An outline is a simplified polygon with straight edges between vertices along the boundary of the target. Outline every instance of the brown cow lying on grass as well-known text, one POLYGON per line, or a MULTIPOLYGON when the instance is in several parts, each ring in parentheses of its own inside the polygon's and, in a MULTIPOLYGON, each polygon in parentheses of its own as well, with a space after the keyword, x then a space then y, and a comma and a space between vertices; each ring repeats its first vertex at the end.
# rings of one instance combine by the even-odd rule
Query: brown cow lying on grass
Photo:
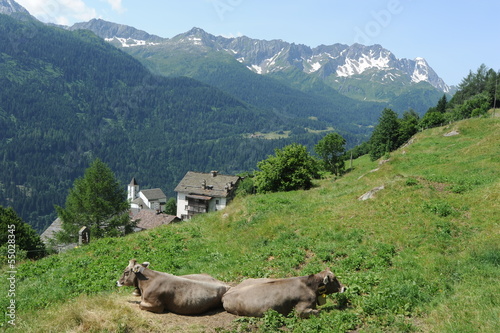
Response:
POLYGON ((166 310, 177 314, 190 315, 200 314, 222 306, 221 299, 224 294, 230 287, 224 283, 204 274, 196 274, 182 277, 155 271, 148 268, 149 263, 137 264, 136 260, 132 259, 117 283, 118 286, 134 286, 139 288, 141 296, 141 300, 139 307, 143 310, 160 313, 166 310))
MULTIPOLYGON (((224 283, 218 280, 207 274, 192 274, 188 275, 181 275, 180 277, 189 279, 193 280, 209 282, 218 283, 224 283)), ((134 280, 134 286, 135 288, 131 295, 137 296, 141 296, 141 291, 138 285, 138 281, 137 276, 134 280)), ((150 263, 148 262, 143 262, 141 265, 144 267, 149 267, 150 263)), ((118 286, 120 286, 118 280, 117 282, 118 286)))
POLYGON ((316 304, 324 300, 325 295, 340 292, 344 292, 345 288, 330 270, 331 269, 327 269, 319 273, 307 276, 297 277, 282 279, 249 279, 232 288, 223 296, 222 300, 224 308, 227 312, 242 316, 261 317, 268 310, 272 309, 284 315, 289 314, 294 308, 301 317, 308 317, 319 312, 316 308, 316 304))

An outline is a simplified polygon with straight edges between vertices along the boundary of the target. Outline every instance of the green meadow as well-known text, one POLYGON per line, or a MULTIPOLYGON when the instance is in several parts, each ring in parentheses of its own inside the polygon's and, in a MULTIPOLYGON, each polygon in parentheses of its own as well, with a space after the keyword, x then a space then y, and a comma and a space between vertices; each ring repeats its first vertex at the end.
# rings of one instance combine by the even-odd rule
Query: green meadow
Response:
MULTIPOLYGON (((0 329, 24 332, 140 332, 155 331, 155 324, 120 304, 120 297, 131 294, 131 288, 117 288, 114 284, 131 258, 151 262, 152 269, 179 275, 204 272, 233 285, 249 277, 287 277, 313 274, 328 266, 348 288, 346 293, 330 295, 319 316, 302 320, 291 314, 288 318, 269 311, 264 318, 239 318, 229 327, 210 327, 215 332, 490 332, 500 332, 500 117, 471 119, 420 132, 406 145, 380 161, 370 161, 367 155, 353 161, 352 169, 342 177, 317 180, 311 190, 237 197, 225 210, 196 217, 191 220, 119 238, 102 239, 61 254, 18 264, 16 276, 16 326, 9 325, 5 316, 0 317, 0 329), (358 198, 370 190, 382 187, 372 198, 363 201, 358 198), (454 130, 457 135, 445 136, 454 130)), ((8 294, 7 267, 1 272, 0 295, 8 294)), ((1 297, 0 308, 5 309, 10 299, 1 297)))

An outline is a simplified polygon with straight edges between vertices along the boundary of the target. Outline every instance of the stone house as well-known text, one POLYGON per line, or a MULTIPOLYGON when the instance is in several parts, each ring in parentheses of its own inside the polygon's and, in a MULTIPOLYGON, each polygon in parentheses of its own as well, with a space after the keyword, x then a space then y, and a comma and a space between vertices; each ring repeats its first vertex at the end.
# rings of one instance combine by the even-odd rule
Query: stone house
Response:
POLYGON ((239 176, 222 175, 215 171, 208 173, 203 173, 188 171, 175 189, 177 193, 177 217, 183 220, 189 219, 193 216, 197 214, 224 209, 229 202, 233 199, 237 187, 240 180, 239 176))

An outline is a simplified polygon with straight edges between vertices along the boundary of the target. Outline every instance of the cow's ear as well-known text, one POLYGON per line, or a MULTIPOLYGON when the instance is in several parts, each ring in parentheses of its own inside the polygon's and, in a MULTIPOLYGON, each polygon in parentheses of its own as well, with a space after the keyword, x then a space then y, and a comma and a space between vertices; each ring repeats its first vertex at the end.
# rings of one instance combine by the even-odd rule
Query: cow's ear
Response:
POLYGON ((149 267, 150 263, 148 262, 144 262, 143 261, 142 266, 146 268, 149 267))
POLYGON ((144 267, 141 265, 138 264, 134 266, 132 270, 135 273, 143 273, 143 272, 145 268, 146 267, 144 267))
POLYGON ((324 277, 323 282, 326 286, 329 282, 331 282, 330 276, 328 274, 324 277))

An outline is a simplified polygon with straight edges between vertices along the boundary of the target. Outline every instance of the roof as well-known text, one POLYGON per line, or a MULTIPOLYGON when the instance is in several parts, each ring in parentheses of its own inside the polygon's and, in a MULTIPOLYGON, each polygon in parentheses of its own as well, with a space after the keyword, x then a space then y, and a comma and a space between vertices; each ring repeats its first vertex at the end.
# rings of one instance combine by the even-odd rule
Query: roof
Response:
POLYGON ((151 229, 162 225, 166 225, 179 220, 176 216, 160 213, 155 212, 157 211, 147 209, 143 209, 134 216, 134 221, 138 221, 137 226, 142 229, 151 229))
POLYGON ((193 195, 199 195, 213 197, 227 197, 235 187, 240 178, 239 176, 221 175, 216 172, 206 173, 202 173, 189 171, 180 182, 177 186, 174 191, 180 193, 185 193, 193 195))
POLYGON ((137 198, 132 201, 131 200, 131 204, 135 204, 140 207, 142 206, 143 207, 147 207, 147 206, 143 199, 139 197, 137 198))
POLYGON ((54 239, 55 233, 61 231, 62 229, 62 220, 58 217, 57 219, 53 221, 51 225, 42 233, 40 237, 43 242, 46 242, 50 240, 50 239, 54 239))
POLYGON ((129 185, 135 186, 139 185, 138 184, 136 180, 135 177, 133 177, 129 185))
POLYGON ((52 223, 41 235, 40 237, 42 241, 43 242, 47 245, 55 246, 55 248, 58 252, 62 252, 76 247, 79 244, 75 243, 64 244, 62 243, 57 243, 51 244, 51 241, 55 241, 55 233, 61 231, 62 229, 62 220, 58 217, 52 223))
POLYGON ((154 188, 156 189, 151 189, 141 190, 141 191, 143 194, 149 201, 162 199, 166 199, 166 196, 160 188, 154 188))

